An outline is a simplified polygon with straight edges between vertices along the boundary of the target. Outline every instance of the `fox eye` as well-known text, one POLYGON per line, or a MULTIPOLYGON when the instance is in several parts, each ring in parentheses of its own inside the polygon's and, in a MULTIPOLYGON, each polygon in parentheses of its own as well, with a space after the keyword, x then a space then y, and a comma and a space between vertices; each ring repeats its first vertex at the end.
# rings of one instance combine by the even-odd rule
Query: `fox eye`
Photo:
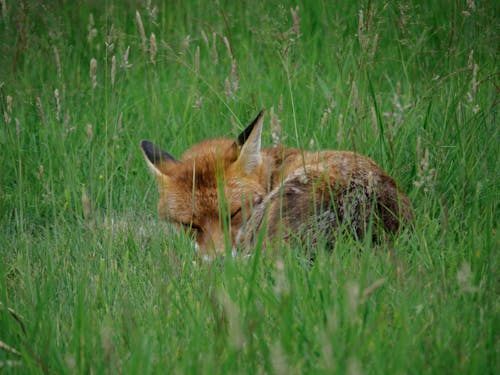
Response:
POLYGON ((232 213, 231 214, 230 218, 233 219, 234 219, 235 216, 239 213, 240 213, 242 208, 241 207, 237 209, 232 213))
POLYGON ((261 203, 263 199, 261 195, 259 195, 255 197, 253 201, 253 204, 256 205, 261 203))
POLYGON ((189 231, 194 231, 198 232, 201 231, 201 227, 191 222, 189 223, 180 223, 184 228, 185 229, 189 231))

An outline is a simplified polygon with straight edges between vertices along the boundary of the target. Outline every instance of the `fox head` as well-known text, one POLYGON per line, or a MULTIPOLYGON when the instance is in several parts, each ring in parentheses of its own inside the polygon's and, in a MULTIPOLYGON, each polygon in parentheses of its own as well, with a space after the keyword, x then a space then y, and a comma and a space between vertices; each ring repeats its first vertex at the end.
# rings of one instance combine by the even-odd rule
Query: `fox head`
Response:
POLYGON ((141 148, 149 168, 157 178, 159 189, 158 209, 160 217, 182 228, 190 234, 196 242, 202 254, 211 254, 224 251, 229 242, 233 249, 236 245, 236 239, 238 232, 250 215, 254 205, 260 203, 266 193, 267 179, 267 170, 261 151, 261 138, 264 110, 255 119, 236 139, 220 138, 202 141, 188 149, 178 160, 149 141, 141 141, 141 148))

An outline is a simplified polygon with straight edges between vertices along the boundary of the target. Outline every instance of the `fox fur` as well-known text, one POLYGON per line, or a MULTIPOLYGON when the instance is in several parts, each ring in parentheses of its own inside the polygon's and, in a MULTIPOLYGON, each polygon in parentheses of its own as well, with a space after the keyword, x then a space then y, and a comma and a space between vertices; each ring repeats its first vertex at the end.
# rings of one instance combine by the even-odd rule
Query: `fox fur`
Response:
POLYGON ((320 237, 333 244, 341 228, 358 238, 363 238, 369 231, 375 240, 382 233, 397 233, 403 225, 412 221, 413 213, 411 203, 390 176, 370 158, 353 152, 327 150, 311 152, 285 147, 261 148, 261 138, 264 113, 262 110, 254 121, 240 134, 236 140, 224 138, 205 140, 189 148, 178 160, 149 141, 141 141, 141 148, 150 169, 157 177, 159 189, 158 209, 160 217, 183 228, 193 237, 203 255, 212 255, 222 252, 228 245, 243 252, 250 252, 260 237, 266 244, 280 240, 306 242, 314 244, 320 237))

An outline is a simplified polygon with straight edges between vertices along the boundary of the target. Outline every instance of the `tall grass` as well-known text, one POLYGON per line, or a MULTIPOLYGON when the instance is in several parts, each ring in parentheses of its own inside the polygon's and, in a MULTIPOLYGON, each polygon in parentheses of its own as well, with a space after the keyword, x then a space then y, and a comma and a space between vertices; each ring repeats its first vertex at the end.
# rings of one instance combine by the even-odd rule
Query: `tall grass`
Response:
POLYGON ((84 3, 1 0, 0 108, 4 119, 0 123, 0 367, 12 373, 100 373, 104 372, 145 373, 468 373, 499 373, 498 224, 498 16, 500 9, 493 1, 355 2, 275 2, 89 1, 84 3), (258 250, 248 259, 228 259, 208 264, 199 261, 188 238, 176 233, 156 217, 156 188, 138 149, 139 139, 152 139, 176 157, 192 144, 207 137, 235 136, 262 107, 270 110, 264 129, 264 144, 278 142, 307 149, 351 149, 370 156, 393 175, 415 204, 415 228, 399 235, 392 244, 372 245, 341 237, 332 252, 320 250, 313 265, 300 248, 258 250))

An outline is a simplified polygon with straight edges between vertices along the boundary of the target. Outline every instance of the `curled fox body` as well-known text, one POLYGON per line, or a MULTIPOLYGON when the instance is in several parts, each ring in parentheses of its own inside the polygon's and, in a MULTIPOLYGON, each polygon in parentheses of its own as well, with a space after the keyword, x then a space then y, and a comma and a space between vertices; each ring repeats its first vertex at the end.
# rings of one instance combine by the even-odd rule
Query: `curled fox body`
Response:
POLYGON ((339 228, 345 228, 358 237, 363 237, 371 226, 373 237, 381 231, 396 233, 404 223, 411 221, 413 216, 410 202, 397 186, 394 180, 371 159, 353 152, 327 150, 316 152, 308 152, 286 147, 261 148, 263 117, 262 110, 257 117, 236 139, 219 138, 203 141, 191 147, 178 160, 148 141, 141 141, 141 147, 147 163, 157 178, 160 192, 158 211, 163 219, 182 227, 192 235, 202 253, 209 256, 222 251, 229 245, 234 249, 239 248, 246 252, 251 250, 260 234, 266 243, 281 240, 316 241, 319 236, 332 243, 339 234, 339 228))

